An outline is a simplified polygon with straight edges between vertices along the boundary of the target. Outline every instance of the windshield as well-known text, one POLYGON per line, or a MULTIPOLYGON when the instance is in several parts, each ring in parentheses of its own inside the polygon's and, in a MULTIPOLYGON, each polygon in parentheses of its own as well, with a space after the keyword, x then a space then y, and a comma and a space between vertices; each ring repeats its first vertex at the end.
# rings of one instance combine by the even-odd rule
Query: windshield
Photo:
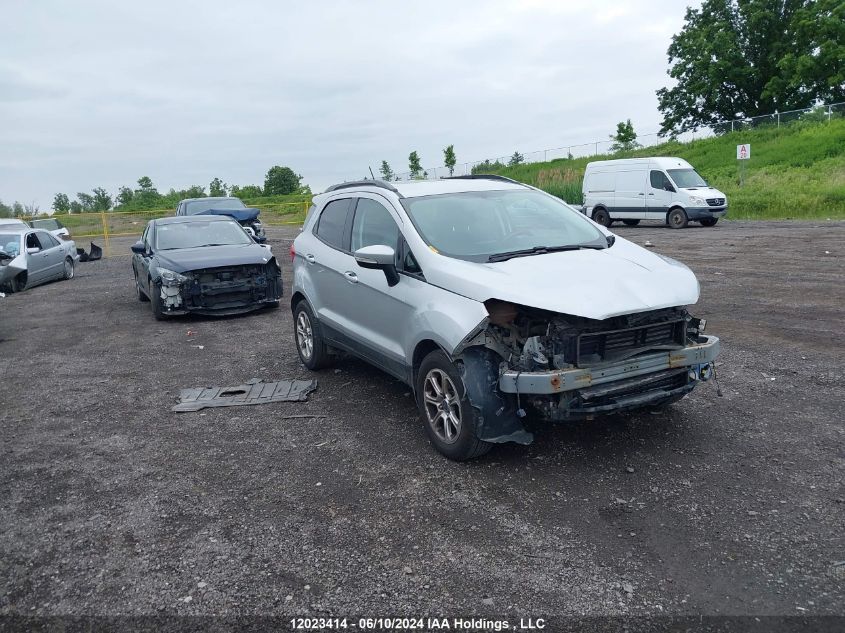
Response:
POLYGON ((671 178, 679 188, 685 188, 706 187, 708 186, 705 180, 693 169, 672 169, 668 170, 668 173, 671 178))
POLYGON ((217 210, 227 210, 242 209, 246 208, 242 201, 236 198, 229 198, 225 199, 214 199, 193 201, 186 203, 185 208, 186 214, 191 215, 212 209, 217 210))
POLYGON ((64 227, 55 219, 46 219, 44 220, 33 220, 30 225, 34 228, 49 230, 56 230, 64 227))
POLYGON ((0 250, 11 256, 17 256, 20 252, 20 243, 21 235, 19 234, 0 233, 0 250))
POLYGON ((218 221, 200 222, 192 221, 167 224, 159 224, 156 228, 155 238, 157 250, 165 250, 191 248, 219 245, 235 245, 250 244, 254 241, 249 237, 239 224, 233 221, 218 221))
POLYGON ((534 248, 585 245, 595 247, 608 245, 604 235, 578 212, 574 211, 561 201, 530 189, 497 191, 465 192, 403 199, 402 203, 423 239, 443 255, 470 261, 486 261, 492 255, 534 248))

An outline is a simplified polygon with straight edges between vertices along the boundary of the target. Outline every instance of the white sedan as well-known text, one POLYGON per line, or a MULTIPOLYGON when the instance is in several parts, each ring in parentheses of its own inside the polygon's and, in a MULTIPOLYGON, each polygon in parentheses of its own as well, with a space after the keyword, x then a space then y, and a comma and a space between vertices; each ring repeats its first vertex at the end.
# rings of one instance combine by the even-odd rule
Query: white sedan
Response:
POLYGON ((71 279, 74 275, 75 265, 80 261, 73 240, 59 240, 48 231, 3 223, 0 227, 0 287, 9 292, 16 292, 58 279, 71 279))

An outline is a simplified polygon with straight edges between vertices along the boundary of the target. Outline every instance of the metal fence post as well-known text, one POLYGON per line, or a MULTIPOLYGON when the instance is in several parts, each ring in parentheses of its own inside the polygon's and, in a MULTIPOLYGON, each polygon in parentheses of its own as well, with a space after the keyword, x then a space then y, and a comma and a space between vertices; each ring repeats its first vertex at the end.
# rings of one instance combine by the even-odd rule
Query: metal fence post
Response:
POLYGON ((732 120, 731 123, 731 130, 733 133, 734 129, 734 120, 732 120))
POLYGON ((829 105, 828 106, 828 122, 832 121, 831 120, 832 108, 832 104, 831 104, 829 105))
POLYGON ((780 113, 776 111, 777 121, 777 126, 779 129, 780 125, 780 113))
POLYGON ((104 248, 105 256, 110 258, 111 254, 109 235, 108 228, 108 222, 105 211, 101 211, 101 219, 103 226, 104 248))

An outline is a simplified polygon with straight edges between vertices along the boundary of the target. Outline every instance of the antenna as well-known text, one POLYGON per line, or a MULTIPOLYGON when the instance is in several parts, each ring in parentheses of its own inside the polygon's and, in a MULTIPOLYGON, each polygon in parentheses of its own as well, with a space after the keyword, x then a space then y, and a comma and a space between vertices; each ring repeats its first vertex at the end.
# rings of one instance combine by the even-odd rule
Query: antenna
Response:
POLYGON ((369 169, 372 179, 375 180, 375 177, 373 171, 371 167, 369 167, 369 169))

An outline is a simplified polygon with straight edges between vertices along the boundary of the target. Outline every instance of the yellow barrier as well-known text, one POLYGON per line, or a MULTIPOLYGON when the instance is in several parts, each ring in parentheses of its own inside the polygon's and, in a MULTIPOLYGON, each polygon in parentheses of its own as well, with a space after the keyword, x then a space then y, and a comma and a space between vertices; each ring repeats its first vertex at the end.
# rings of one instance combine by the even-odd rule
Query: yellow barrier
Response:
MULTIPOLYGON (((85 247, 84 241, 95 238, 101 238, 103 242, 103 255, 107 257, 126 254, 125 249, 120 248, 118 253, 112 253, 111 242, 112 238, 133 237, 140 237, 150 220, 174 215, 174 209, 85 213, 56 215, 51 216, 67 228, 79 247, 85 247)), ((266 226, 281 226, 301 223, 311 202, 294 202, 252 205, 261 211, 260 220, 266 226)), ((36 219, 45 219, 43 215, 36 219)))

